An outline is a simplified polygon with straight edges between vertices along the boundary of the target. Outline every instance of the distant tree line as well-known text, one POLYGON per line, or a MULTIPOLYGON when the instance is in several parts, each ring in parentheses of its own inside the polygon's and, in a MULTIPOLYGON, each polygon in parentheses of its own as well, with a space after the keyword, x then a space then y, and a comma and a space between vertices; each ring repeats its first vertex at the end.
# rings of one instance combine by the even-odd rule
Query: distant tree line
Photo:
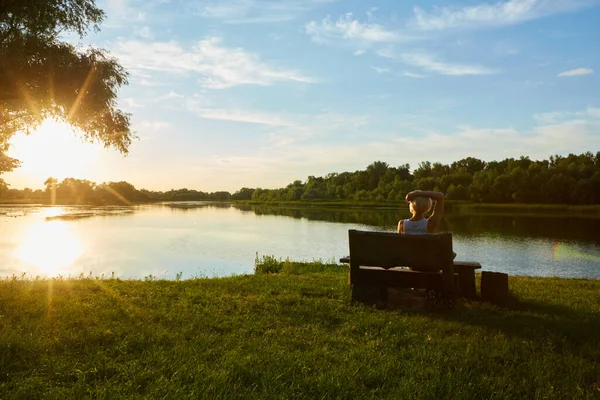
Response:
POLYGON ((470 157, 449 164, 422 162, 412 173, 409 164, 392 167, 381 161, 374 162, 365 169, 353 172, 331 173, 323 177, 309 176, 305 182, 297 180, 280 189, 252 189, 244 188, 232 195, 232 199, 243 199, 263 201, 325 200, 336 199, 381 201, 390 200, 403 201, 407 193, 416 189, 444 192, 448 200, 465 200, 484 203, 543 203, 566 204, 600 204, 600 153, 588 152, 580 155, 553 156, 546 160, 534 161, 526 157, 487 162, 470 157))
POLYGON ((546 160, 534 161, 526 157, 487 162, 470 157, 449 164, 423 162, 412 172, 408 163, 392 168, 386 162, 376 161, 362 170, 352 172, 330 173, 323 177, 309 176, 305 182, 297 180, 280 189, 242 188, 231 195, 227 190, 210 193, 186 189, 171 190, 166 192, 137 189, 128 182, 110 182, 99 184, 86 180, 68 178, 59 183, 54 177, 45 181, 46 190, 12 189, 0 178, 0 199, 38 200, 45 203, 52 197, 63 202, 78 204, 122 204, 153 201, 248 200, 267 202, 335 200, 380 201, 403 201, 407 193, 416 189, 441 191, 451 200, 464 200, 485 203, 540 203, 563 204, 600 204, 600 153, 589 152, 579 155, 553 156, 546 160))
POLYGON ((138 190, 131 184, 127 182, 107 182, 100 184, 87 180, 67 178, 60 182, 53 178, 48 178, 45 182, 45 189, 34 190, 27 188, 20 190, 11 188, 0 178, 0 199, 13 200, 38 201, 42 203, 53 202, 65 204, 91 204, 112 205, 117 204, 126 205, 134 203, 158 201, 199 201, 203 200, 218 201, 231 200, 231 194, 225 191, 210 193, 186 189, 171 190, 166 192, 142 189, 138 190))

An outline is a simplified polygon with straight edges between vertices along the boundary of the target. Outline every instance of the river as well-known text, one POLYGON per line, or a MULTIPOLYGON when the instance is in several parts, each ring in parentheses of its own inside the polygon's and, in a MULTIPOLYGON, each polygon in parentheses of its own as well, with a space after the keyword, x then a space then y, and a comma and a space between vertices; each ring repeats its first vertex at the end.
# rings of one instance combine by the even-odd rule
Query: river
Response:
MULTIPOLYGON (((164 203, 131 207, 21 206, 0 206, 0 277, 76 277, 82 275, 143 279, 150 276, 167 279, 224 276, 252 273, 255 256, 271 255, 294 260, 336 260, 348 254, 347 231, 351 229, 395 231, 398 219, 407 217, 406 210, 349 208, 282 207, 239 205, 193 202, 189 203, 164 203)), ((448 213, 443 227, 452 232, 457 260, 481 261, 484 270, 504 272, 514 275, 600 278, 600 219, 577 217, 541 217, 448 213)))

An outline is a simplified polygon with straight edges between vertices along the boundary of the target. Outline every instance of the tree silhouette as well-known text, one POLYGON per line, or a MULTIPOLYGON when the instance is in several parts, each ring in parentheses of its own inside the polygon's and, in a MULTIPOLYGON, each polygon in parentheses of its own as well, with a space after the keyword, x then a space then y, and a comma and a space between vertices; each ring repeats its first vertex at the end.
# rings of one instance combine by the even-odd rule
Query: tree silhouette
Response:
POLYGON ((94 48, 83 50, 59 39, 60 35, 66 32, 76 33, 83 38, 91 28, 98 31, 98 25, 104 18, 104 12, 95 6, 95 0, 1 0, 0 5, 0 173, 9 171, 19 165, 18 161, 4 155, 8 147, 8 141, 16 132, 23 131, 28 133, 46 118, 53 117, 67 122, 82 131, 84 140, 102 143, 126 154, 133 137, 130 127, 130 116, 116 107, 117 89, 127 83, 127 74, 117 61, 102 50, 94 48))

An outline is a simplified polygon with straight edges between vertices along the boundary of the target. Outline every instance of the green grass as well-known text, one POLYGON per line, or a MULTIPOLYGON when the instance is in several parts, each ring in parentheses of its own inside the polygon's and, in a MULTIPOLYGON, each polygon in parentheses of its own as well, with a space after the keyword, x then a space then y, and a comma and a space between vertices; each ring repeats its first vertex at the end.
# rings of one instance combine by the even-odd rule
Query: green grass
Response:
POLYGON ((510 277, 510 287, 518 302, 511 310, 480 303, 459 303, 453 310, 405 311, 382 310, 351 302, 345 267, 331 264, 286 262, 270 258, 259 260, 257 272, 266 260, 272 270, 283 272, 225 278, 169 281, 148 278, 144 281, 88 278, 43 280, 9 279, 0 282, 0 399, 160 398, 305 399, 360 399, 377 398, 402 399, 537 399, 600 399, 600 281, 570 279, 510 277))

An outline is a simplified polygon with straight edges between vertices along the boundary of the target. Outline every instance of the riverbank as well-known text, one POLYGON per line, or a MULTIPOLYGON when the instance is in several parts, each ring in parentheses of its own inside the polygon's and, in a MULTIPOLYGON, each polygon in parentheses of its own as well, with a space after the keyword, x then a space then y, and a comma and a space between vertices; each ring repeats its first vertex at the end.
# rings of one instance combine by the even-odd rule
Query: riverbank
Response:
MULTIPOLYGON (((600 205, 572 205, 550 204, 515 204, 493 203, 477 203, 465 201, 445 200, 446 212, 474 213, 481 214, 510 215, 539 215, 544 216, 565 215, 600 217, 600 205)), ((234 201, 233 204, 246 205, 263 205, 293 207, 354 208, 372 208, 391 209, 406 208, 405 204, 397 201, 373 201, 326 200, 322 201, 297 201, 275 202, 249 201, 234 201)))
POLYGON ((216 279, 196 279, 183 281, 98 279, 8 280, 0 281, 0 398, 260 398, 559 398, 594 398, 600 394, 600 303, 596 294, 600 291, 600 280, 511 277, 510 287, 518 303, 511 310, 480 303, 461 303, 454 310, 389 311, 351 303, 345 267, 318 263, 283 263, 267 258, 257 267, 259 274, 216 279), (276 270, 281 273, 261 273, 276 270))
MULTIPOLYGON (((463 214, 474 213, 479 214, 508 215, 571 216, 600 217, 600 205, 573 205, 551 204, 527 204, 493 203, 477 203, 465 201, 445 200, 446 212, 457 212, 463 214)), ((353 208, 402 209, 406 206, 402 202, 386 200, 382 201, 325 200, 307 201, 276 201, 270 202, 246 200, 223 201, 214 201, 214 203, 229 203, 237 205, 262 205, 295 208, 301 207, 324 208, 353 208)), ((53 205, 46 199, 0 199, 0 205, 31 205, 48 206, 53 205)), ((102 204, 79 204, 72 201, 57 199, 54 205, 72 206, 76 205, 83 206, 102 206, 102 204)), ((138 205, 163 203, 163 201, 131 203, 128 205, 138 205)), ((195 203, 190 201, 172 202, 173 203, 195 203)))

